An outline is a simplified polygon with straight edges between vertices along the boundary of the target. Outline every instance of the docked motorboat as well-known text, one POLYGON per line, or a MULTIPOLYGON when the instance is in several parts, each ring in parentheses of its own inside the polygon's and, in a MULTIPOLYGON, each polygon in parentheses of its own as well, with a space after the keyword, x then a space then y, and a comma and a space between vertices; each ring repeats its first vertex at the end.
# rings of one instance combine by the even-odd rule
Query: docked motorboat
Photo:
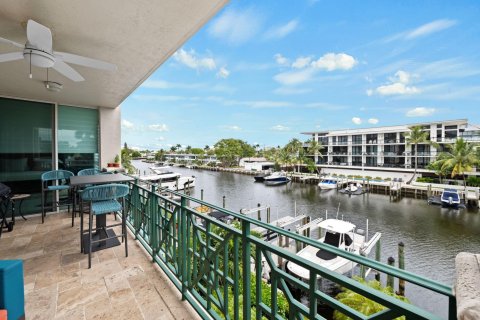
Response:
POLYGON ((265 184, 270 186, 286 184, 292 180, 290 178, 286 176, 285 172, 281 171, 283 172, 275 172, 265 177, 264 178, 264 182, 265 184))
POLYGON ((259 173, 256 175, 254 177, 255 182, 264 182, 265 178, 266 177, 270 175, 271 175, 271 171, 265 171, 260 173, 259 173))
POLYGON ((348 183, 346 188, 341 189, 340 192, 345 194, 352 195, 356 195, 363 194, 365 191, 361 183, 356 181, 353 181, 348 183))
POLYGON ((177 190, 183 190, 186 188, 190 188, 195 187, 195 182, 196 178, 193 176, 183 176, 179 173, 168 171, 164 171, 157 167, 152 167, 150 168, 154 173, 154 174, 138 176, 139 180, 151 183, 156 185, 161 188, 167 188, 174 191, 177 190))
POLYGON ((338 183, 336 179, 332 178, 323 178, 318 184, 319 188, 323 190, 336 189, 338 185, 338 183))
POLYGON ((440 198, 442 206, 454 207, 458 207, 460 204, 461 200, 457 190, 453 189, 444 189, 442 193, 440 198))
MULTIPOLYGON (((369 240, 365 238, 368 237, 368 228, 367 231, 367 236, 365 236, 362 230, 357 230, 355 225, 349 222, 337 219, 328 219, 320 222, 318 226, 321 230, 323 237, 318 241, 336 248, 358 255, 366 256, 370 253, 372 249, 381 237, 381 233, 377 233, 369 240)), ((357 263, 345 258, 339 256, 327 250, 318 248, 314 246, 309 245, 297 253, 297 255, 315 264, 334 272, 345 274, 351 272, 357 263)), ((288 271, 302 279, 306 280, 310 279, 310 271, 290 261, 287 265, 288 271)))

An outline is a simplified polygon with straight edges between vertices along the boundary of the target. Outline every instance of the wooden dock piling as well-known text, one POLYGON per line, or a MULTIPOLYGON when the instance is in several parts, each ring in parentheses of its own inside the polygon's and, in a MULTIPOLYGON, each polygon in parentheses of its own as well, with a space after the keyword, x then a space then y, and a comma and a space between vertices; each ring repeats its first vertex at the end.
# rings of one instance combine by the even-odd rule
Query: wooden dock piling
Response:
MULTIPOLYGON (((394 286, 394 279, 393 275, 387 274, 387 286, 392 288, 393 290, 394 286)), ((389 266, 394 266, 395 262, 395 259, 393 257, 389 257, 387 261, 389 266)))

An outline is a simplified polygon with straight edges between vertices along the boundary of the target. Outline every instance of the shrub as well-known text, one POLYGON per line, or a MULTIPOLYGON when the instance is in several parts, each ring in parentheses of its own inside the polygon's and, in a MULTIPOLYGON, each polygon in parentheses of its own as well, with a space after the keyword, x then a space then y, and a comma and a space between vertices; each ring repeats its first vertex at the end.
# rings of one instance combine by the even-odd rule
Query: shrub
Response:
POLYGON ((376 178, 375 176, 375 180, 384 180, 382 178, 377 176, 376 178))
POLYGON ((480 177, 473 176, 469 176, 466 181, 468 187, 469 186, 476 187, 480 187, 480 177))
MULTIPOLYGON (((342 287, 342 292, 337 295, 335 298, 344 304, 360 312, 366 316, 374 314, 386 308, 378 303, 371 300, 351 290, 342 287)), ((364 280, 358 277, 354 279, 372 288, 382 292, 388 295, 403 301, 409 303, 408 299, 402 296, 396 295, 391 287, 382 287, 381 283, 375 280, 369 281, 368 283, 364 280)), ((334 311, 334 320, 343 320, 352 319, 347 316, 343 314, 338 311, 334 311)), ((403 316, 394 319, 405 319, 405 317, 403 316)))
POLYGON ((434 179, 429 177, 420 177, 415 180, 418 182, 429 183, 433 183, 434 181, 434 179))

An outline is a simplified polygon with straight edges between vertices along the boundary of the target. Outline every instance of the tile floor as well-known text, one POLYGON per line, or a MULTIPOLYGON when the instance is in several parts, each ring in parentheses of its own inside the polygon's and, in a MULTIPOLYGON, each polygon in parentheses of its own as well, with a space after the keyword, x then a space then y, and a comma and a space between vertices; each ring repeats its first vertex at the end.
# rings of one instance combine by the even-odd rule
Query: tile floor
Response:
MULTIPOLYGON (((24 263, 24 274, 26 319, 117 319, 198 319, 198 316, 188 303, 180 300, 179 292, 157 266, 151 262, 140 244, 129 236, 129 256, 125 257, 124 245, 119 246, 94 253, 92 259, 92 268, 88 269, 87 255, 80 253, 79 218, 77 218, 75 227, 71 228, 71 215, 66 212, 48 215, 43 225, 40 217, 29 217, 27 221, 18 220, 12 232, 3 232, 0 241, 0 259, 22 259, 24 263)), ((108 219, 114 219, 111 214, 108 219)))

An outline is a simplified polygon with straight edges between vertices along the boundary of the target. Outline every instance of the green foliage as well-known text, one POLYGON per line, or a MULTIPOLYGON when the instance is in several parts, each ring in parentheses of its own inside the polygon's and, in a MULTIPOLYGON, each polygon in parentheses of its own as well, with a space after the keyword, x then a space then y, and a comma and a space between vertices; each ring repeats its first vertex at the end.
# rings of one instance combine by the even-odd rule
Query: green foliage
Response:
MULTIPOLYGON (((342 303, 358 311, 367 316, 374 314, 380 311, 385 309, 385 307, 349 289, 342 288, 342 292, 337 295, 336 299, 342 303)), ((355 278, 357 281, 383 293, 405 302, 409 303, 409 300, 405 297, 396 295, 391 287, 383 287, 380 282, 374 280, 367 282, 360 278, 355 278)), ((334 311, 334 320, 346 320, 351 318, 343 314, 338 311, 334 311)), ((400 320, 405 319, 405 316, 394 318, 400 320)))
POLYGON ((222 139, 215 144, 215 152, 218 159, 222 162, 224 166, 229 167, 238 165, 240 158, 246 157, 250 157, 255 155, 255 151, 253 147, 244 141, 237 139, 222 139))
POLYGON ((202 155, 205 153, 205 150, 204 150, 200 148, 191 148, 190 151, 191 154, 202 155))
POLYGON ((434 181, 434 179, 429 177, 420 177, 415 180, 418 182, 429 183, 433 183, 434 181))
MULTIPOLYGON (((123 148, 121 151, 121 162, 122 166, 127 172, 131 174, 135 172, 135 168, 134 167, 131 163, 131 151, 133 150, 126 148, 128 149, 123 148)), ((118 154, 115 158, 116 161, 118 156, 118 158, 119 158, 118 154)), ((120 161, 120 159, 117 160, 120 161)))
POLYGON ((458 175, 465 177, 465 172, 472 171, 473 166, 477 164, 479 160, 477 156, 477 152, 475 144, 470 143, 466 141, 462 137, 456 140, 455 145, 447 145, 448 151, 440 154, 437 159, 431 166, 438 169, 436 170, 441 170, 443 172, 451 172, 451 176, 452 178, 458 175))
POLYGON ((410 132, 404 134, 406 143, 408 145, 413 145, 414 147, 415 163, 415 168, 414 173, 412 177, 407 183, 411 182, 415 176, 417 172, 417 158, 418 154, 417 149, 418 144, 422 143, 426 143, 435 147, 438 147, 438 144, 429 140, 429 131, 424 131, 422 127, 420 126, 414 126, 409 128, 410 132))
POLYGON ((474 176, 469 176, 466 181, 467 185, 467 186, 480 187, 480 177, 474 176))
POLYGON ((389 178, 385 178, 384 181, 391 181, 393 179, 389 178))
MULTIPOLYGON (((377 176, 377 178, 376 176, 374 180, 378 180, 379 181, 384 180, 382 178, 377 176)), ((370 177, 370 179, 371 179, 371 178, 370 177)))
POLYGON ((164 160, 165 152, 163 149, 161 149, 157 151, 155 155, 155 160, 158 161, 162 161, 164 160))
POLYGON ((120 156, 117 154, 114 159, 114 163, 120 163, 120 156))
POLYGON ((306 158, 305 161, 305 162, 307 169, 310 173, 314 173, 317 169, 317 165, 316 167, 314 160, 310 158, 306 158))
POLYGON ((132 149, 131 156, 132 158, 136 158, 141 157, 141 153, 139 151, 133 150, 132 149))

